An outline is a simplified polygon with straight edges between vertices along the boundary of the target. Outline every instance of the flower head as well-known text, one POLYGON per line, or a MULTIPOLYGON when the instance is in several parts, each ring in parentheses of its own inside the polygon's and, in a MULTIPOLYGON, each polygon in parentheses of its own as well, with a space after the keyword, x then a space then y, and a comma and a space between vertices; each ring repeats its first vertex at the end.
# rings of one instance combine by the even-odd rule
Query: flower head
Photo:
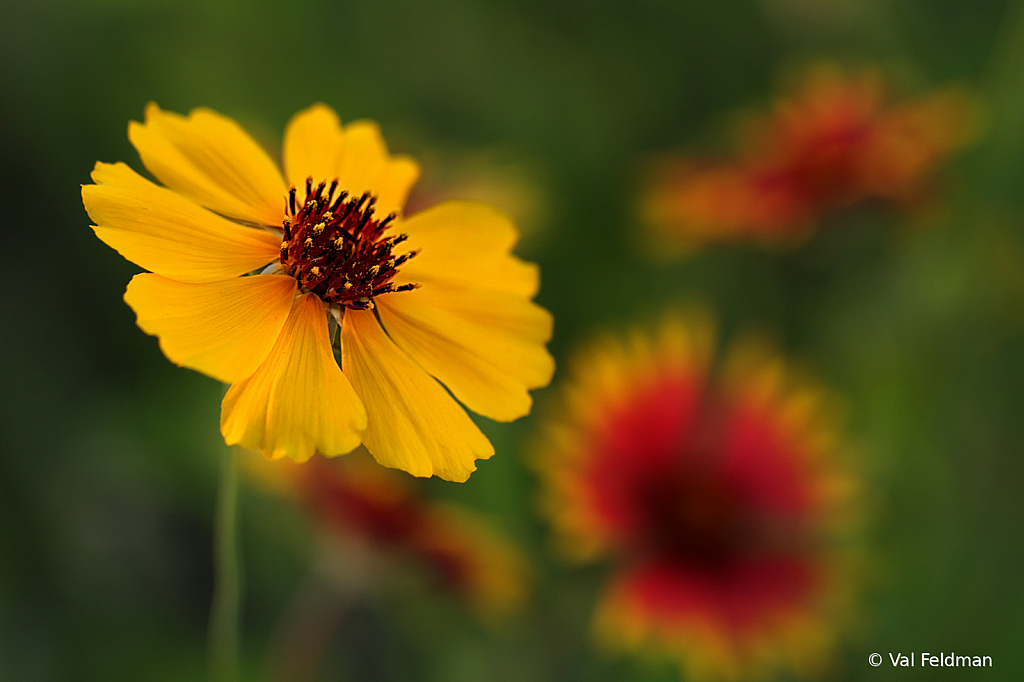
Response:
POLYGON ((679 243, 695 243, 742 238, 766 243, 793 241, 807 235, 825 213, 871 199, 906 205, 926 195, 933 170, 954 151, 967 143, 974 132, 971 101, 962 90, 952 88, 904 102, 893 102, 887 82, 875 72, 844 73, 834 67, 823 66, 809 72, 793 92, 779 100, 771 114, 749 117, 739 129, 737 156, 728 160, 699 162, 688 158, 667 160, 655 176, 645 200, 644 210, 650 223, 679 243))
POLYGON ((580 563, 604 559, 615 565, 594 619, 598 635, 609 644, 631 648, 650 644, 678 656, 692 676, 731 679, 766 676, 775 666, 809 669, 822 663, 835 637, 847 592, 847 532, 852 528, 848 505, 855 485, 837 457, 835 436, 823 420, 821 394, 796 383, 782 361, 750 344, 729 356, 719 377, 712 374, 712 337, 709 324, 670 316, 653 342, 637 331, 626 344, 609 337, 584 354, 564 392, 562 415, 549 423, 535 461, 545 484, 544 503, 565 553, 580 563))
POLYGON ((413 565, 428 575, 439 588, 461 599, 485 620, 501 619, 522 606, 528 594, 528 565, 521 551, 478 515, 461 507, 427 499, 405 478, 369 463, 365 457, 358 455, 334 461, 317 457, 300 466, 288 460, 270 461, 256 455, 243 453, 245 468, 266 487, 299 501, 329 536, 338 536, 346 542, 358 544, 361 551, 386 566, 404 563, 413 565))
POLYGON ((201 108, 184 117, 149 105, 142 123, 130 123, 129 136, 147 169, 165 186, 155 185, 124 164, 98 163, 82 196, 98 237, 148 272, 133 278, 125 295, 143 330, 156 336, 169 360, 231 384, 222 404, 221 427, 226 442, 260 450, 268 456, 307 460, 317 451, 329 456, 348 453, 361 443, 385 466, 462 481, 475 469, 473 460, 493 455, 492 446, 448 392, 475 412, 500 421, 514 420, 530 410, 529 389, 547 385, 554 365, 543 345, 551 336, 551 315, 530 301, 538 287, 538 269, 510 254, 518 235, 509 218, 483 204, 450 201, 406 218, 401 206, 420 171, 411 158, 389 155, 376 124, 360 121, 342 127, 334 111, 319 104, 297 114, 286 127, 283 150, 284 174, 257 143, 231 119, 201 108))

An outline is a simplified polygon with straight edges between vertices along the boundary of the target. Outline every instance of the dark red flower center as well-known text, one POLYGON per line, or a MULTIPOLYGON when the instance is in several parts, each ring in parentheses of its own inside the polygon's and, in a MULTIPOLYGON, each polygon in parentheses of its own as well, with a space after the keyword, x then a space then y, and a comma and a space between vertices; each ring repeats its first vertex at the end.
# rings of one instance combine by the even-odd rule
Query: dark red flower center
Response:
POLYGON ((660 477, 647 480, 642 494, 646 519, 645 527, 647 537, 643 539, 651 552, 668 558, 707 568, 719 567, 739 558, 744 544, 744 511, 736 493, 723 479, 708 468, 690 465, 660 477))
POLYGON ((280 261, 285 271, 298 280, 303 290, 317 294, 324 301, 357 310, 368 310, 374 307, 373 298, 378 295, 415 289, 417 284, 394 285, 392 281, 401 265, 417 254, 413 251, 394 256, 393 248, 408 238, 405 234, 383 237, 397 216, 393 213, 380 220, 374 215, 376 198, 367 192, 356 198, 338 190, 338 180, 313 186, 311 177, 306 180, 306 197, 300 206, 295 186, 291 188, 286 203, 280 261))

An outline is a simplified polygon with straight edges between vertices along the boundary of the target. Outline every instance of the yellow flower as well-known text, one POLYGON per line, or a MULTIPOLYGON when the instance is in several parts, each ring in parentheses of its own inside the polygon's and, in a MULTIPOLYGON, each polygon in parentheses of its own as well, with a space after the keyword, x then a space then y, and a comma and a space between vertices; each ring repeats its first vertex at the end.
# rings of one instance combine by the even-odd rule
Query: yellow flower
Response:
POLYGON ((221 429, 226 442, 260 450, 269 457, 304 461, 318 451, 328 457, 348 453, 362 443, 381 464, 415 474, 464 481, 475 468, 474 460, 491 457, 494 448, 450 395, 475 412, 500 421, 511 421, 530 412, 529 390, 549 383, 554 363, 544 347, 553 327, 549 313, 530 301, 539 286, 538 268, 510 254, 518 235, 509 218, 482 203, 446 202, 407 218, 400 210, 420 171, 411 158, 389 155, 376 123, 361 121, 342 127, 334 111, 320 103, 295 115, 284 132, 283 175, 265 152, 234 120, 202 108, 185 117, 148 105, 143 123, 131 122, 128 135, 146 167, 165 187, 147 181, 126 165, 97 163, 82 198, 100 239, 149 272, 133 277, 125 295, 143 331, 158 337, 169 360, 231 384, 222 404, 221 429))

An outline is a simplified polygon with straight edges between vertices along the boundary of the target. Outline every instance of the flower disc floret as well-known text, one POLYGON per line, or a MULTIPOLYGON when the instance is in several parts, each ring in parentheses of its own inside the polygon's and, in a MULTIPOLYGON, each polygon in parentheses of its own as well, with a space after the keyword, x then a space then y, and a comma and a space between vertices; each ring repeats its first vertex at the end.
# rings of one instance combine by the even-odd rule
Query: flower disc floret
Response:
POLYGON ((280 261, 285 272, 295 277, 305 291, 315 293, 324 301, 356 310, 374 309, 373 297, 386 293, 408 291, 419 287, 416 283, 395 285, 391 282, 401 265, 417 254, 414 250, 395 256, 392 249, 409 238, 404 233, 384 239, 384 235, 398 215, 392 212, 381 221, 375 217, 376 198, 366 191, 358 198, 338 189, 338 180, 319 183, 314 190, 312 176, 306 180, 305 200, 299 205, 295 186, 291 187, 286 203, 280 261))

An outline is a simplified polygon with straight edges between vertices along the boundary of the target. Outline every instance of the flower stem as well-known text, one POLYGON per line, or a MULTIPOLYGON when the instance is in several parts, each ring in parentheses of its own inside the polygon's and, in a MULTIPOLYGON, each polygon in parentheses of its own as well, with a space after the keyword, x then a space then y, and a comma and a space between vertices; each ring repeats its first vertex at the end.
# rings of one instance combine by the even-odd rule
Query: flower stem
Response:
POLYGON ((239 610, 241 590, 240 564, 237 531, 237 513, 238 479, 236 460, 233 448, 225 446, 222 458, 222 468, 215 515, 214 546, 215 578, 209 630, 210 679, 214 682, 238 682, 239 621, 239 610))

